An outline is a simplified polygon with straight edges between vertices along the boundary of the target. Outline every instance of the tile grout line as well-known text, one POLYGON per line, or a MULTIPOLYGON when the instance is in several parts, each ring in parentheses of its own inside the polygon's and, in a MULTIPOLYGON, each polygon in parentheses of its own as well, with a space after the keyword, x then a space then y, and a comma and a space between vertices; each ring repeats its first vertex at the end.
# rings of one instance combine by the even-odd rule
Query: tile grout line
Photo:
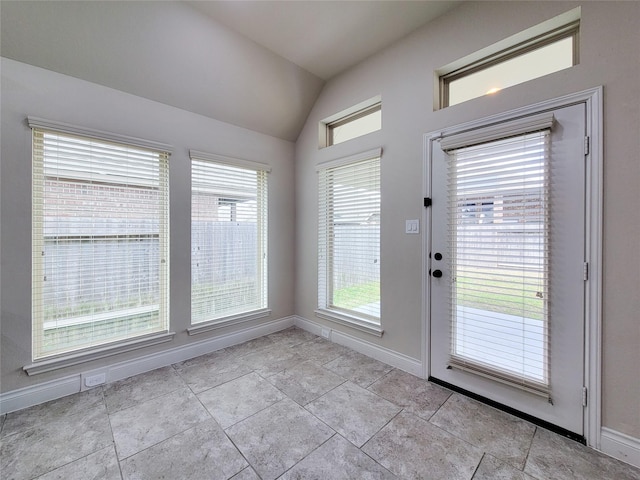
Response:
MULTIPOLYGON (((106 403, 102 386, 98 387, 95 387, 100 389, 101 402, 104 408, 104 412, 107 416, 107 420, 109 424, 109 430, 111 433, 111 445, 102 447, 90 452, 83 456, 70 461, 38 475, 35 479, 48 474, 80 460, 84 459, 104 449, 111 447, 115 456, 116 464, 117 462, 121 479, 123 477, 116 449, 115 440, 108 410, 107 409, 106 403)), ((82 412, 72 415, 68 415, 69 417, 81 414, 82 412)), ((38 427, 35 427, 25 430, 25 432, 33 429, 38 427)), ((23 432, 15 432, 18 434, 23 432)))
POLYGON ((317 446, 313 449, 301 459, 294 464, 279 475, 276 478, 276 480, 280 478, 299 464, 328 442, 337 435, 339 435, 340 434, 332 429, 331 429, 334 433, 326 440, 317 446))
MULTIPOLYGON (((363 449, 375 436, 395 419, 402 413, 405 412, 405 408, 405 407, 400 406, 396 405, 400 408, 400 411, 398 412, 373 434, 372 434, 366 442, 360 447, 357 447, 366 454, 363 449)), ((389 400, 383 399, 387 401, 389 400)), ((374 461, 376 460, 372 458, 374 461)))
POLYGON ((108 409, 104 389, 104 385, 100 386, 102 399, 107 417, 109 425, 109 429, 111 433, 112 444, 113 454, 115 455, 115 459, 117 463, 119 473, 121 479, 124 479, 124 476, 120 459, 118 455, 118 452, 115 440, 115 436, 113 430, 113 426, 111 422, 111 414, 108 409))
POLYGON ((109 414, 115 413, 126 410, 137 405, 144 403, 151 400, 157 399, 177 391, 185 387, 189 387, 179 373, 174 370, 173 365, 162 367, 160 367, 141 374, 131 376, 111 383, 100 385, 107 410, 109 414), (141 401, 138 401, 131 405, 112 412, 109 409, 107 403, 107 396, 105 390, 107 388, 113 388, 111 386, 123 382, 141 375, 149 374, 162 369, 169 369, 176 374, 177 378, 183 383, 183 386, 174 388, 174 389, 152 396, 141 401))
MULTIPOLYGON (((511 418, 512 417, 534 427, 533 433, 529 442, 529 446, 527 447, 522 468, 517 467, 515 464, 496 454, 486 451, 482 446, 472 443, 470 439, 464 438, 457 434, 448 430, 447 429, 436 424, 431 421, 437 412, 435 412, 428 421, 429 424, 469 444, 478 449, 481 449, 485 453, 493 456, 501 462, 514 468, 524 473, 524 470, 535 435, 537 431, 538 427, 530 422, 516 417, 506 412, 501 412, 511 418)), ((445 405, 454 395, 458 395, 463 398, 468 398, 463 395, 453 392, 442 405, 438 409, 438 411, 445 406, 445 405)), ((490 409, 497 410, 495 408, 488 406, 490 409)))
MULTIPOLYGON (((225 429, 222 429, 223 433, 236 450, 240 454, 247 464, 247 467, 245 467, 241 470, 230 477, 229 479, 243 471, 247 468, 251 468, 251 469, 256 475, 260 480, 262 477, 257 471, 249 460, 238 446, 233 440, 227 433, 225 429)), ((218 423, 218 426, 222 427, 218 423)))
POLYGON ((525 458, 524 464, 523 465, 522 472, 528 475, 525 471, 533 445, 535 438, 536 435, 538 431, 539 427, 534 425, 534 432, 531 438, 531 440, 529 444, 525 458))
POLYGON ((483 452, 482 456, 481 456, 480 460, 476 466, 470 480, 473 480, 482 462, 487 454, 487 452, 483 452))

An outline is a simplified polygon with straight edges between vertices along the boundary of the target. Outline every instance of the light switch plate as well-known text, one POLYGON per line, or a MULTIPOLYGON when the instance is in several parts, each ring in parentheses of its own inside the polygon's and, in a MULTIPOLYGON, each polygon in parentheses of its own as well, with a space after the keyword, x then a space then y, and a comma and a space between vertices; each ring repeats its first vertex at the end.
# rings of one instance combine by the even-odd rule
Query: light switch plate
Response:
POLYGON ((408 234, 419 234, 419 220, 417 219, 414 219, 410 220, 406 220, 406 228, 405 233, 408 234))

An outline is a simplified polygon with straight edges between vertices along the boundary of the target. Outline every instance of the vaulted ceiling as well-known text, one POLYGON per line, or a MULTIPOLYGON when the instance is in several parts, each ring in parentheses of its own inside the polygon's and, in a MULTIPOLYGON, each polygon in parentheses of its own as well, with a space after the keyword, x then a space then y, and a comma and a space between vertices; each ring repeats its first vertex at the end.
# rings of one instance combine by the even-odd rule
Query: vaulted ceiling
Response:
POLYGON ((200 1, 178 2, 152 1, 1 1, 1 56, 86 80, 290 141, 295 140, 325 81, 359 62, 457 5, 459 1, 200 1))
POLYGON ((195 8, 282 56, 324 80, 328 79, 354 65, 452 8, 458 2, 434 1, 341 1, 196 1, 188 2, 195 8))

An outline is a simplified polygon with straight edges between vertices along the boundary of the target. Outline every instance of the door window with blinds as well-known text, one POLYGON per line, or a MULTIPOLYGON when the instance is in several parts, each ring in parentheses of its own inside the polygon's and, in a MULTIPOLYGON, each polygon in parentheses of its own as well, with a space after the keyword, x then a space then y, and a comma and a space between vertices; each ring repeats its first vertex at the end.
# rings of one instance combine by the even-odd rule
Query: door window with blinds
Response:
POLYGON ((168 327, 168 152, 51 130, 32 125, 33 143, 33 281, 32 285, 33 323, 33 356, 36 360, 165 331, 168 327))
POLYGON ((553 116, 541 118, 542 129, 489 141, 466 138, 443 141, 443 149, 448 153, 448 255, 451 271, 450 303, 451 325, 451 347, 450 366, 490 377, 546 396, 549 392, 549 276, 550 186, 549 139, 553 116))
POLYGON ((318 168, 319 176, 319 245, 318 314, 345 321, 380 334, 380 151, 379 149, 370 152, 322 165, 318 168))
POLYGON ((269 167, 261 164, 198 152, 191 151, 192 206, 191 229, 191 321, 193 325, 207 322, 220 323, 267 309, 267 180, 269 167))

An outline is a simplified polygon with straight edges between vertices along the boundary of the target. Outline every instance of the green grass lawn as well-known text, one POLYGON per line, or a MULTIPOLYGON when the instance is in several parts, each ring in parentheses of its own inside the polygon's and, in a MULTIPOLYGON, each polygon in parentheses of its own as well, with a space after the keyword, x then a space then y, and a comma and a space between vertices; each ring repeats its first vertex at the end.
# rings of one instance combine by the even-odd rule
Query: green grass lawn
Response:
POLYGON ((351 309, 359 307, 363 305, 380 301, 380 282, 371 282, 342 288, 333 292, 333 303, 335 306, 347 309, 351 309))
POLYGON ((481 271, 477 271, 456 277, 456 284, 457 301, 459 305, 495 312, 541 320, 544 316, 545 303, 540 287, 536 285, 539 281, 535 274, 518 278, 508 276, 513 274, 513 272, 494 273, 490 274, 481 271))
MULTIPOLYGON (((468 276, 458 276, 456 283, 456 289, 458 304, 464 306, 501 313, 541 320, 544 316, 544 299, 539 296, 542 292, 535 286, 537 277, 534 273, 519 279, 507 277, 514 272, 508 272, 488 274, 480 271, 470 272, 468 276)), ((346 287, 334 291, 333 302, 335 306, 347 309, 353 309, 371 303, 380 301, 380 282, 368 282, 368 283, 346 287)))

